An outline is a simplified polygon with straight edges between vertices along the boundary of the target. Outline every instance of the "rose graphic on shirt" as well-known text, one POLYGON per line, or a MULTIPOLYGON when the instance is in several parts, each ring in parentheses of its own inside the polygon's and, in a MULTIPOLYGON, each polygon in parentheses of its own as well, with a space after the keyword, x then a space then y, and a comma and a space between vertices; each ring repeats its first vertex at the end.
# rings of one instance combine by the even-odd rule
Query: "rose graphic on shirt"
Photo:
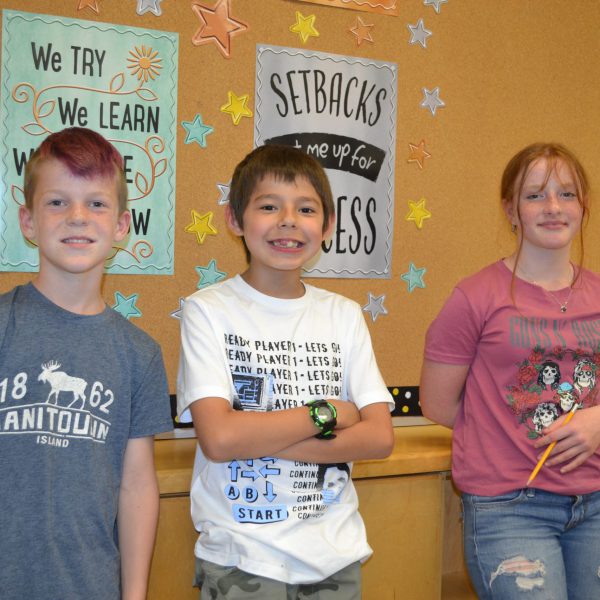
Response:
POLYGON ((515 415, 519 424, 525 426, 529 439, 535 439, 543 434, 543 430, 562 415, 570 411, 576 403, 580 409, 598 404, 596 385, 596 372, 600 363, 600 353, 589 354, 580 349, 570 349, 556 346, 548 350, 537 345, 525 359, 518 363, 515 375, 515 383, 509 387, 505 397, 509 408, 515 415), (572 378, 565 374, 572 374, 572 378))

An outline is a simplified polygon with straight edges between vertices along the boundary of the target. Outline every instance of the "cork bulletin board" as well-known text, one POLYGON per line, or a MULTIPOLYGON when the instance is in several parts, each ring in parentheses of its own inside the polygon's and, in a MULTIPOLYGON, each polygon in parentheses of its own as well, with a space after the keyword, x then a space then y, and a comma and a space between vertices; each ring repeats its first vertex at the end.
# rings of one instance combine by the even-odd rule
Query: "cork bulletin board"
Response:
MULTIPOLYGON (((600 182, 599 142, 600 64, 595 58, 600 54, 600 3, 583 0, 390 0, 382 2, 251 0, 0 0, 0 8, 145 30, 178 34, 177 101, 173 155, 176 159, 172 274, 107 274, 102 288, 108 305, 130 301, 130 318, 162 344, 171 390, 174 394, 179 345, 179 300, 194 292, 199 284, 243 271, 246 263, 240 242, 227 232, 222 205, 234 166, 254 145, 256 47, 261 45, 286 47, 397 64, 393 224, 390 274, 383 278, 318 278, 309 282, 350 297, 363 306, 382 373, 389 386, 411 387, 418 385, 425 330, 454 285, 461 278, 511 252, 513 240, 502 213, 498 194, 500 175, 508 159, 522 147, 535 141, 559 141, 573 149, 587 169, 594 194, 600 182), (202 8, 216 12, 228 10, 226 44, 202 34, 202 8)), ((594 205, 585 238, 586 266, 600 271, 599 220, 594 205)), ((31 279, 29 272, 0 272, 0 293, 31 279)), ((341 235, 353 235, 353 223, 349 221, 341 235)), ((24 46, 23 57, 32 51, 24 46)), ((165 71, 153 75, 167 78, 165 71)))

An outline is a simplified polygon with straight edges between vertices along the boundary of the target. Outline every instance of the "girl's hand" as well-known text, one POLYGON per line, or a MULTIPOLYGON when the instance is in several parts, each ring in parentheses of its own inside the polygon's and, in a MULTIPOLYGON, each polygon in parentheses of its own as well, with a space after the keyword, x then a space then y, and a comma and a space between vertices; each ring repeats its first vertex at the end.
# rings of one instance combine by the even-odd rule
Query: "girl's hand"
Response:
POLYGON ((545 435, 537 440, 533 446, 541 449, 556 440, 556 445, 545 465, 552 466, 567 463, 559 469, 561 473, 568 473, 584 463, 596 450, 600 444, 600 405, 577 412, 566 426, 561 426, 562 422, 566 416, 558 420, 545 430, 545 435))

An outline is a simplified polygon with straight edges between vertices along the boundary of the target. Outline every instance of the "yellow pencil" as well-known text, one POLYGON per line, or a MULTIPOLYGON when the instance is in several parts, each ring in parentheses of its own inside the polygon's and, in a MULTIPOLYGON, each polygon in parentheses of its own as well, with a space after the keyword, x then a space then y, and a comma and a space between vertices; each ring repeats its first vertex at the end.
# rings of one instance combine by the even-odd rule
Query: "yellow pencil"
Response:
MULTIPOLYGON (((526 487, 528 487, 535 478, 539 472, 541 468, 556 445, 557 441, 555 440, 548 446, 535 467, 532 472, 527 482, 526 487)), ((578 404, 575 404, 569 412, 564 420, 561 425, 561 427, 567 424, 573 417, 578 407, 578 404)))

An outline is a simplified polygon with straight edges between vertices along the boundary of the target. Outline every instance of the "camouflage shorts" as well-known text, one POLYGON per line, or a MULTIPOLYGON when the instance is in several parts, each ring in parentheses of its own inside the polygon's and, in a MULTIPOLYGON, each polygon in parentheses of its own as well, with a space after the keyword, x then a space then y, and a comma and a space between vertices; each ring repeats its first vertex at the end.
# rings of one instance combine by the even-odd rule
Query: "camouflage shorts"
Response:
POLYGON ((219 565, 203 560, 196 559, 196 569, 195 586, 201 588, 199 600, 361 600, 361 568, 359 562, 354 563, 334 574, 321 582, 313 584, 288 584, 271 579, 247 573, 235 567, 228 567, 219 565))

